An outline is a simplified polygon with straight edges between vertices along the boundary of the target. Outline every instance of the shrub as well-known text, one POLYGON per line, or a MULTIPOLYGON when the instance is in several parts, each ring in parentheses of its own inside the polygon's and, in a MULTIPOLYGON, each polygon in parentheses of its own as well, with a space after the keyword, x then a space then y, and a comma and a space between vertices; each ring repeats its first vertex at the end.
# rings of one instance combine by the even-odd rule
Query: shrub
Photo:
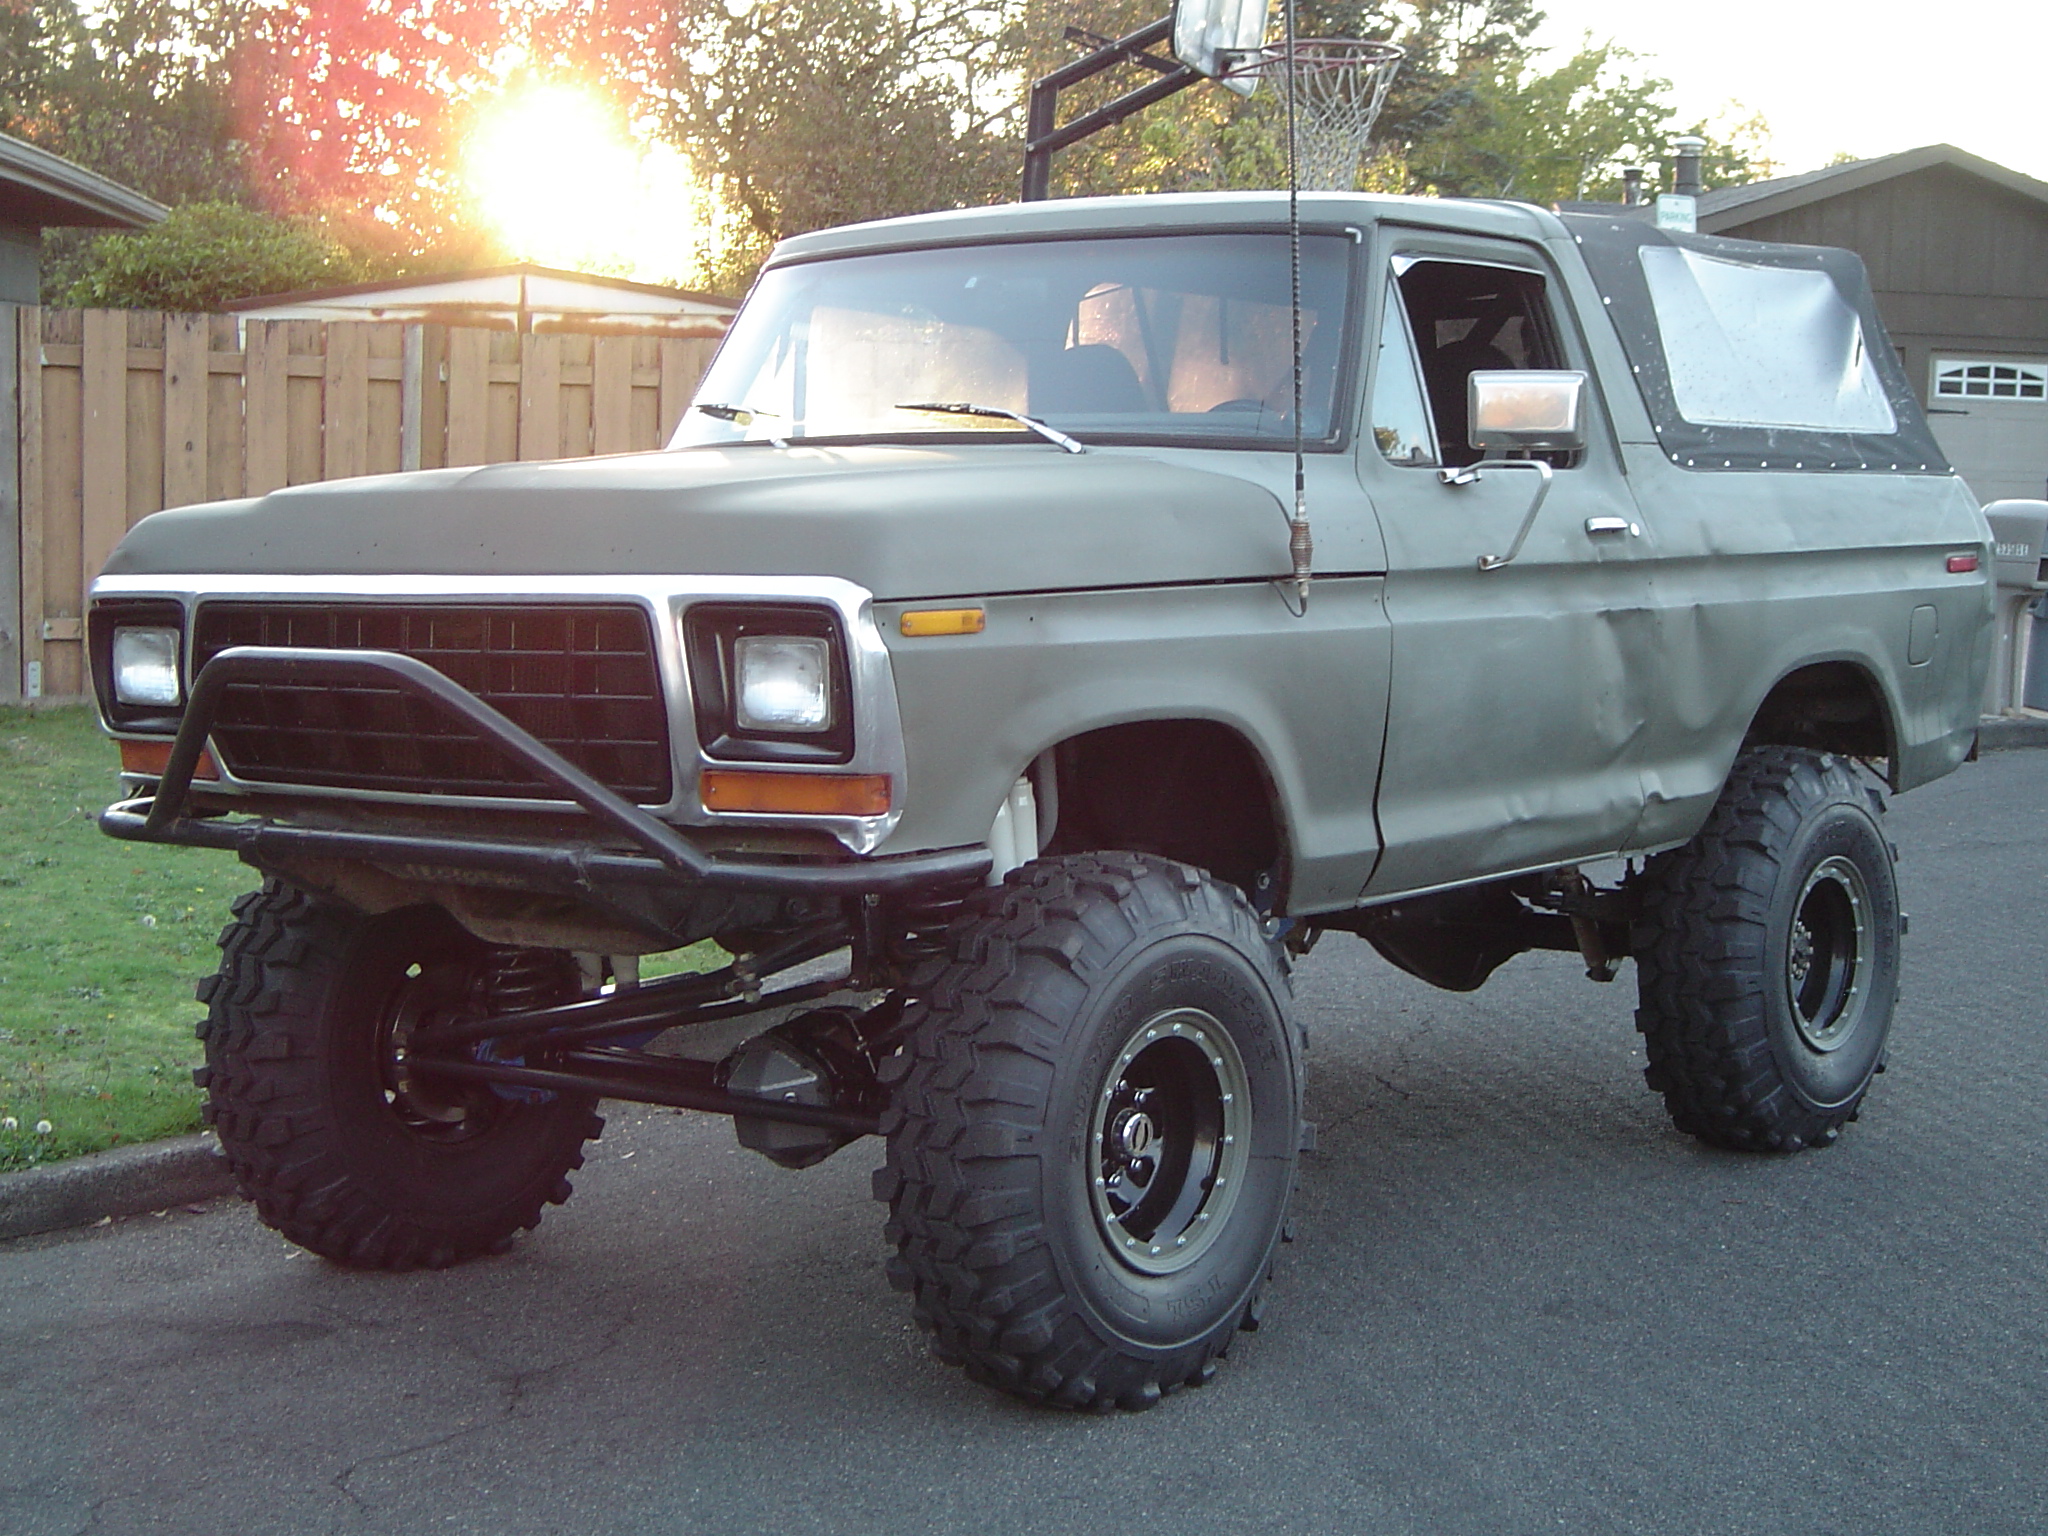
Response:
POLYGON ((358 276, 353 258, 340 246, 297 225, 232 203, 194 203, 175 209, 164 222, 145 231, 104 235, 94 240, 62 300, 69 305, 190 312, 215 311, 233 300, 351 282, 358 276))

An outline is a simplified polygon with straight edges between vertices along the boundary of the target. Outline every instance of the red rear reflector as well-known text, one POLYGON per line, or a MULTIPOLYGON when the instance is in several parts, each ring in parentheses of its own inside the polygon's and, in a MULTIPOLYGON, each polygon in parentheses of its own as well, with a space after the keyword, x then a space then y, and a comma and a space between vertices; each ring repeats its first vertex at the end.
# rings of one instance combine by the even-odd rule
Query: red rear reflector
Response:
POLYGON ((1969 554, 1953 554, 1947 557, 1946 567, 1949 573, 1959 574, 1976 572, 1979 568, 1979 556, 1973 552, 1969 554))
MULTIPOLYGON (((119 746, 122 772, 160 778, 167 769, 172 746, 169 740, 151 741, 121 740, 119 746)), ((220 774, 208 751, 202 750, 195 767, 193 778, 219 780, 220 774)))
POLYGON ((865 816, 885 815, 890 809, 891 785, 888 775, 807 774, 771 771, 706 769, 700 778, 701 801, 708 810, 765 814, 808 814, 865 816))

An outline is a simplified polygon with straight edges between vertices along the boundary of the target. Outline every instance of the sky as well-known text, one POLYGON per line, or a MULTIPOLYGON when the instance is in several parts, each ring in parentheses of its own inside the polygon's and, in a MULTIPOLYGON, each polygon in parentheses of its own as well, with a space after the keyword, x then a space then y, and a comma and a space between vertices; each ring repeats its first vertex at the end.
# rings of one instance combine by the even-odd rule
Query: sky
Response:
POLYGON ((2048 0, 1961 0, 1952 11, 1942 4, 1903 4, 1896 0, 1651 0, 1538 0, 1548 18, 1539 38, 1570 53, 1589 30, 1596 42, 1610 39, 1647 58, 1638 68, 1673 81, 1673 100, 1685 119, 1715 118, 1731 99, 1766 118, 1780 175, 1817 169, 1845 151, 1863 159, 1942 141, 2039 179, 2048 180, 2048 0))

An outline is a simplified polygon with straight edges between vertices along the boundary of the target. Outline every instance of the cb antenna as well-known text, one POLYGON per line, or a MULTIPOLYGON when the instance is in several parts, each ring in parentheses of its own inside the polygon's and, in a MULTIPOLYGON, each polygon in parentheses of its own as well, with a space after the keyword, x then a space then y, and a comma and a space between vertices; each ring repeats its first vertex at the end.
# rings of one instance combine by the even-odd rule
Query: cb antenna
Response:
POLYGON ((1286 144, 1290 293, 1293 485, 1293 506, 1289 524, 1289 548, 1299 617, 1306 617, 1312 575, 1313 541, 1306 501, 1304 431, 1302 415, 1304 394, 1301 289, 1298 146, 1296 104, 1296 0, 1284 0, 1286 144))
POLYGON ((1293 504, 1289 520, 1289 546, 1297 617, 1306 615, 1313 563, 1313 543, 1305 485, 1304 378, 1301 290, 1300 190, 1305 182, 1313 189, 1355 191, 1361 158, 1404 51, 1392 44, 1348 38, 1301 39, 1297 35, 1296 0, 1282 0, 1284 38, 1278 46, 1258 49, 1244 71, 1250 75, 1280 74, 1284 86, 1292 359, 1293 504))
POLYGON ((1049 197, 1053 154, 1205 78, 1248 97, 1265 75, 1283 75, 1285 96, 1291 327, 1294 484, 1289 543, 1298 613, 1305 615, 1314 557, 1305 486, 1299 191, 1305 180, 1312 188, 1355 191, 1361 157, 1404 50, 1391 44, 1348 38, 1298 39, 1295 0, 1282 0, 1285 38, 1278 46, 1266 44, 1270 0, 1175 0, 1170 14, 1114 40, 1069 27, 1069 39, 1094 45, 1092 52, 1031 83, 1021 197, 1026 202, 1049 197), (1060 92, 1119 66, 1151 76, 1144 85, 1063 124, 1058 121, 1060 92), (1171 58, 1150 51, 1159 43, 1170 43, 1171 58))

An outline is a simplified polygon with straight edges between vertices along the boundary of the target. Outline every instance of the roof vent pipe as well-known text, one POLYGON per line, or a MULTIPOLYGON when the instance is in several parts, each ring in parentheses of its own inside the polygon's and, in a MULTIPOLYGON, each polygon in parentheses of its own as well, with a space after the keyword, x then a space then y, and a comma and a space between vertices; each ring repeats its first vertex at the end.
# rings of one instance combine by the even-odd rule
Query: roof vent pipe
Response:
POLYGON ((1643 167, 1628 167, 1623 170, 1623 206, 1637 206, 1643 203, 1643 184, 1645 173, 1643 167))
POLYGON ((1706 140, 1696 135, 1683 135, 1673 141, 1676 161, 1674 192, 1681 196, 1699 197, 1704 191, 1701 174, 1701 160, 1706 140))

